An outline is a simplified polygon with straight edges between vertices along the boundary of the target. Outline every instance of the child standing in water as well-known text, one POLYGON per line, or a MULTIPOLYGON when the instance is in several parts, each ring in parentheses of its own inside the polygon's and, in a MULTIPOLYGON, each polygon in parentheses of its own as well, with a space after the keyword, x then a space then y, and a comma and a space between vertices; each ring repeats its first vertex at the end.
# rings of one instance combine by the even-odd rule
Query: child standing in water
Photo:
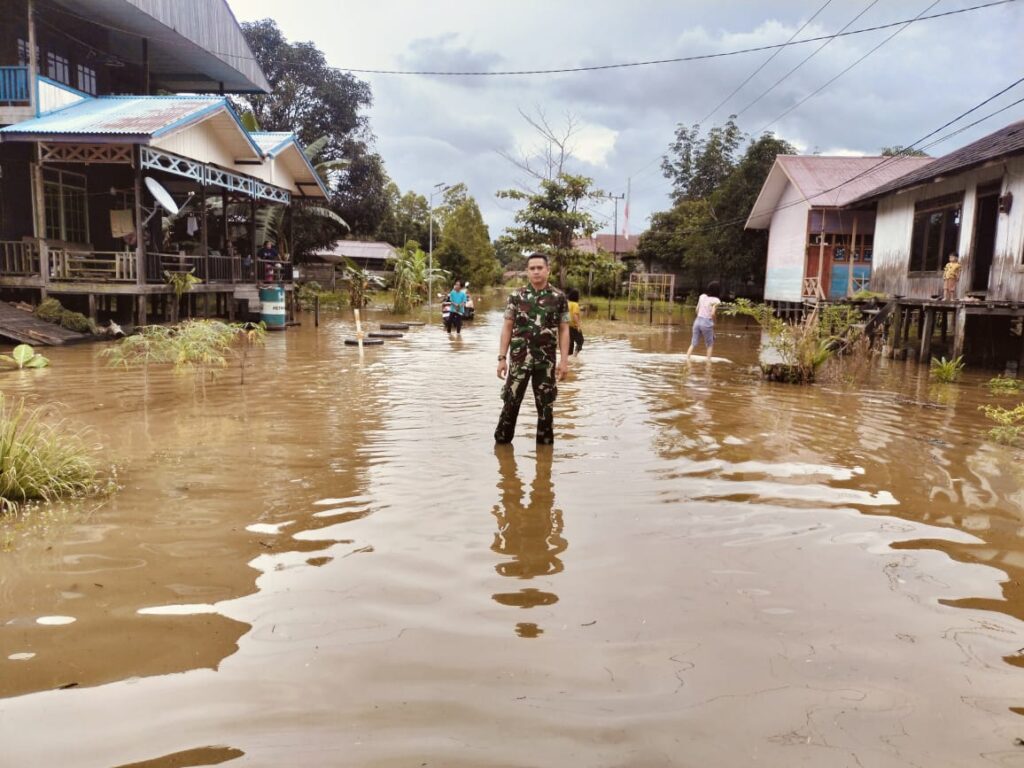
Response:
POLYGON ((944 292, 943 300, 952 300, 956 298, 956 291, 960 273, 962 266, 959 264, 957 252, 949 253, 948 261, 943 270, 944 292))
POLYGON ((713 281, 708 286, 706 292, 700 295, 697 306, 696 318, 693 327, 691 343, 686 354, 686 359, 689 360, 699 340, 703 339, 707 349, 707 360, 712 359, 714 340, 714 322, 717 306, 721 303, 719 298, 720 288, 718 281, 713 281))
POLYGON ((577 289, 573 288, 566 289, 566 296, 568 300, 568 307, 570 318, 570 325, 569 329, 570 337, 570 343, 569 354, 572 355, 578 354, 582 349, 584 342, 581 323, 581 314, 579 302, 579 293, 577 289))

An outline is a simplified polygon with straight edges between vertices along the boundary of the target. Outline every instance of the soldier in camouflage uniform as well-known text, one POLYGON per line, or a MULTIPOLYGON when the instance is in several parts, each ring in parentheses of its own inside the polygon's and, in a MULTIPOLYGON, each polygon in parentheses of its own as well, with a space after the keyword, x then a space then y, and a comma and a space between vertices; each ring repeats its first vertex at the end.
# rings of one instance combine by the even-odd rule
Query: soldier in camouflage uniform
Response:
POLYGON ((502 391, 504 404, 494 436, 497 443, 508 443, 512 440, 520 407, 528 385, 531 381, 538 415, 536 438, 537 444, 552 444, 554 440, 553 427, 553 407, 557 394, 557 380, 563 379, 567 369, 569 338, 569 319, 567 299, 561 291, 548 284, 549 266, 545 254, 533 254, 527 260, 527 271, 530 284, 510 294, 505 313, 499 351, 497 375, 506 381, 502 391), (510 358, 511 368, 506 360, 506 355, 510 358))

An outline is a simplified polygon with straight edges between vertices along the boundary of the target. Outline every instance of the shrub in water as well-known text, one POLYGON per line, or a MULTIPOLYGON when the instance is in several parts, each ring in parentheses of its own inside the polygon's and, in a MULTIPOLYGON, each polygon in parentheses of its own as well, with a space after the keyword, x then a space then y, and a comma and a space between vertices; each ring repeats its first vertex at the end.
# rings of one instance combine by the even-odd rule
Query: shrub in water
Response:
POLYGON ((45 419, 40 408, 27 408, 23 400, 9 400, 0 392, 0 511, 13 510, 23 503, 32 500, 52 500, 59 497, 81 494, 93 489, 96 472, 80 433, 70 428, 62 421, 51 422, 45 419))

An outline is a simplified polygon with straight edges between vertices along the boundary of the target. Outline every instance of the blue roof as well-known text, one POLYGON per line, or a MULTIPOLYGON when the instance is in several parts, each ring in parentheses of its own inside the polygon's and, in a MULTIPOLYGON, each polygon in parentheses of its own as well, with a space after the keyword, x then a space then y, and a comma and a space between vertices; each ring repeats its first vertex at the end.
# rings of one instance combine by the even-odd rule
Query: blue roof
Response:
POLYGON ((226 111, 233 119, 256 153, 262 156, 262 151, 242 125, 238 115, 225 97, 205 95, 172 95, 168 96, 105 96, 85 99, 37 118, 0 128, 0 138, 45 137, 62 135, 122 138, 157 138, 185 125, 196 122, 220 110, 226 111))

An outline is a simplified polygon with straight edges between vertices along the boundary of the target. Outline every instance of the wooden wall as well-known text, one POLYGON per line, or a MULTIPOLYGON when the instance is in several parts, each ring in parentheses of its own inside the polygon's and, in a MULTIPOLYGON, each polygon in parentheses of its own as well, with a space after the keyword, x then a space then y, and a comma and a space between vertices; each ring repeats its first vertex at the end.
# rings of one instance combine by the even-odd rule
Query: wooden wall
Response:
POLYGON ((962 260, 961 291, 972 282, 975 213, 977 188, 993 181, 1001 183, 1001 192, 1012 192, 1014 199, 1010 212, 998 214, 995 248, 986 299, 1024 301, 1024 157, 1015 157, 1002 162, 962 173, 944 180, 884 198, 878 204, 874 242, 874 264, 871 286, 872 290, 915 298, 927 298, 942 293, 941 271, 908 274, 915 202, 958 192, 964 193, 958 250, 962 260))

